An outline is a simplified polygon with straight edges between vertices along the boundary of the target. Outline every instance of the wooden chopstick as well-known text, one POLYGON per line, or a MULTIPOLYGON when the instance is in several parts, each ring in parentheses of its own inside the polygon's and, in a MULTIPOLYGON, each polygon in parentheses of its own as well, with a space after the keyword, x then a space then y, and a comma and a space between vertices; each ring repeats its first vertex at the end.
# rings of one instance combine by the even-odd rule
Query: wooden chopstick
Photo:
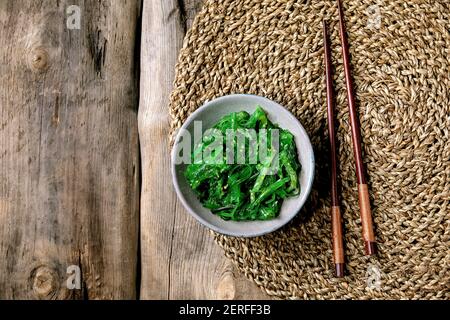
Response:
POLYGON ((337 277, 343 277, 345 264, 343 240, 342 221, 338 198, 337 175, 337 168, 336 149, 335 138, 334 115, 333 79, 331 61, 331 52, 328 37, 328 31, 327 22, 323 20, 324 55, 327 99, 328 127, 330 144, 331 170, 331 207, 333 259, 335 266, 335 272, 337 277))
POLYGON ((340 38, 341 40, 343 61, 344 65, 344 70, 346 82, 347 97, 349 109, 354 155, 356 166, 356 172, 358 184, 358 189, 363 240, 365 244, 366 255, 374 255, 376 251, 376 243, 373 229, 373 225, 369 197, 368 188, 365 177, 365 170, 362 158, 360 132, 359 122, 357 116, 351 75, 350 71, 349 52, 344 19, 343 12, 341 5, 340 0, 337 0, 339 13, 340 38))

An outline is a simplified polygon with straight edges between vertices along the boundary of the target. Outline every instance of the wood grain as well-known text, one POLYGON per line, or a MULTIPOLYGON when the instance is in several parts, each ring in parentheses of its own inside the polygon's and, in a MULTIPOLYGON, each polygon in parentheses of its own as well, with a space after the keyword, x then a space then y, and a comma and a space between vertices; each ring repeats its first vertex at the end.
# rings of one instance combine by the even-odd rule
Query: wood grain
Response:
POLYGON ((5 0, 0 2, 0 208, 0 299, 131 299, 136 296, 139 190, 139 163, 137 121, 137 92, 136 33, 140 10, 139 1, 61 1, 39 0, 19 1, 5 0), (81 267, 82 290, 70 290, 66 288, 67 268, 70 264, 81 267), (79 4, 81 11, 81 28, 73 30, 66 29, 67 6, 79 4))
POLYGON ((184 35, 193 20, 193 16, 200 7, 201 0, 187 1, 166 0, 162 1, 145 1, 143 9, 139 122, 142 163, 141 227, 141 248, 142 268, 141 299, 264 299, 268 297, 251 282, 241 276, 224 256, 221 250, 214 242, 208 231, 189 216, 177 199, 173 190, 170 172, 170 151, 168 145, 169 124, 168 105, 174 74, 174 68, 184 35))

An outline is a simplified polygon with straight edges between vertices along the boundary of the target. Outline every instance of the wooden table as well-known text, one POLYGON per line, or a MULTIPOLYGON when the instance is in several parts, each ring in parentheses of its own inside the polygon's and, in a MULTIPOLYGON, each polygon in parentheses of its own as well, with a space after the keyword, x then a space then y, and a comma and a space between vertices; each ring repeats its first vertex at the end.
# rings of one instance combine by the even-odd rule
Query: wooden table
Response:
POLYGON ((0 198, 0 299, 263 299, 268 297, 236 270, 214 243, 210 234, 187 214, 174 194, 169 169, 168 131, 169 127, 168 100, 174 75, 174 67, 184 36, 201 4, 199 0, 169 0, 85 1, 30 0, 25 2, 6 0, 0 3, 0 198), (78 7, 81 18, 79 28, 72 28, 78 7), (77 271, 80 275, 81 289, 73 288, 68 283, 76 284, 77 271))

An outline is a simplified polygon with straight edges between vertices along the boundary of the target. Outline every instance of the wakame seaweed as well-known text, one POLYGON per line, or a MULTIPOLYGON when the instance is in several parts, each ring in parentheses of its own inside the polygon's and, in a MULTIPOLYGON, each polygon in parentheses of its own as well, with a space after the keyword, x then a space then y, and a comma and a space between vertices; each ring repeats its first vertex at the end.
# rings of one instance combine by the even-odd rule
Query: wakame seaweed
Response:
POLYGON ((192 163, 187 166, 185 176, 189 184, 203 205, 213 213, 226 220, 242 221, 255 220, 269 220, 278 216, 283 200, 299 194, 300 188, 298 179, 301 168, 293 135, 289 131, 285 130, 270 122, 262 108, 258 106, 252 115, 244 111, 233 113, 223 117, 218 123, 213 126, 215 133, 205 133, 200 143, 196 145, 192 153, 192 163), (265 157, 261 156, 259 150, 265 143, 265 157), (274 136, 278 138, 278 144, 272 141, 274 136), (255 135, 251 136, 252 132, 256 133, 256 141, 255 135), (220 148, 224 152, 217 152, 220 148))

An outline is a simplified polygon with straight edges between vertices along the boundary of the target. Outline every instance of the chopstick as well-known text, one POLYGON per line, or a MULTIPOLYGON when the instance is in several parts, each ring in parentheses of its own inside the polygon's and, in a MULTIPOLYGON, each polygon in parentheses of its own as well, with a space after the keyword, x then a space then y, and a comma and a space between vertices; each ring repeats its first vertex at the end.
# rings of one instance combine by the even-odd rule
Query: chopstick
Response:
POLYGON ((332 237, 333 259, 335 266, 335 272, 337 277, 343 277, 345 264, 343 240, 342 221, 339 204, 337 182, 337 170, 336 149, 335 138, 334 115, 334 108, 333 85, 331 59, 331 52, 328 37, 328 29, 327 22, 323 19, 324 56, 327 99, 328 127, 330 144, 331 170, 331 208, 332 230, 332 237))
POLYGON ((366 255, 373 255, 376 251, 376 243, 373 229, 373 225, 369 197, 368 188, 365 176, 365 170, 362 158, 361 146, 360 129, 356 111, 351 74, 350 71, 349 52, 343 12, 341 5, 340 0, 337 0, 339 13, 340 38, 341 40, 343 61, 344 65, 344 70, 346 82, 347 97, 349 109, 354 156, 356 164, 356 171, 358 187, 359 200, 363 239, 365 244, 366 255))

